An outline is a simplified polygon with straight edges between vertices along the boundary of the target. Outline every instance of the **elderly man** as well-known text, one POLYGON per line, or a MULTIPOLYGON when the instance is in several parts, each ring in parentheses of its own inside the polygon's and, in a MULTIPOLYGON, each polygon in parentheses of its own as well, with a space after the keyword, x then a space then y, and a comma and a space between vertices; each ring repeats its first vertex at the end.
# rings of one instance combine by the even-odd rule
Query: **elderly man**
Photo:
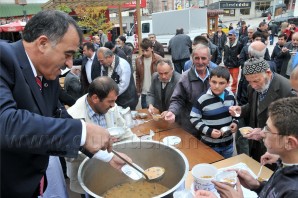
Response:
POLYGON ((66 75, 64 83, 64 88, 66 92, 76 100, 82 95, 81 92, 81 84, 80 80, 81 70, 81 66, 72 66, 72 67, 69 73, 66 75))
POLYGON ((147 38, 144 38, 140 44, 142 52, 142 55, 136 58, 135 62, 136 68, 136 84, 138 96, 142 95, 141 96, 141 107, 144 108, 148 108, 148 105, 146 99, 151 83, 151 77, 154 72, 156 72, 156 63, 159 59, 163 58, 157 54, 153 52, 153 45, 151 41, 147 38))
MULTIPOLYGON (((67 110, 72 117, 76 119, 81 119, 88 123, 93 123, 100 126, 105 128, 116 127, 122 127, 126 132, 117 140, 124 140, 136 138, 131 131, 126 125, 125 121, 122 117, 119 111, 117 104, 115 102, 119 93, 119 88, 115 81, 109 77, 97 77, 90 85, 88 93, 77 100, 75 104, 67 110)), ((80 153, 78 158, 74 159, 66 158, 67 168, 67 174, 70 179, 70 189, 75 192, 82 194, 84 194, 84 191, 79 183, 78 178, 78 169, 81 163, 86 157, 86 156, 80 153)), ((96 154, 98 159, 109 163, 112 167, 117 168, 123 164, 122 160, 112 154, 105 151, 101 151, 96 154)), ((120 154, 124 157, 126 155, 120 154)))
POLYGON ((153 45, 152 44, 153 48, 153 52, 161 56, 162 57, 164 57, 164 50, 163 45, 156 40, 156 35, 154 34, 149 34, 148 36, 150 40, 151 40, 153 45))
POLYGON ((251 26, 247 28, 247 36, 243 37, 242 36, 241 42, 243 46, 249 45, 253 42, 253 38, 252 37, 255 31, 254 27, 251 27, 251 26))
POLYGON ((168 50, 172 57, 172 60, 174 64, 175 69, 178 73, 182 73, 186 60, 187 62, 190 58, 190 55, 192 48, 191 49, 192 43, 191 39, 188 35, 184 34, 183 28, 181 28, 176 30, 176 35, 172 38, 170 39, 169 43, 168 50))
POLYGON ((0 197, 37 197, 42 194, 46 188, 46 181, 45 172, 47 168, 50 155, 56 155, 76 158, 81 145, 86 150, 94 154, 101 149, 111 149, 111 145, 110 136, 107 130, 99 126, 78 120, 60 118, 60 116, 70 117, 62 106, 58 103, 59 91, 59 82, 57 77, 61 74, 61 68, 66 66, 71 67, 73 56, 82 40, 82 34, 80 28, 72 18, 63 12, 55 11, 42 11, 29 20, 23 32, 23 39, 13 44, 4 43, 0 43, 0 87, 1 93, 0 104, 1 162, 1 191, 0 197))
POLYGON ((97 54, 98 61, 102 64, 101 71, 101 75, 99 76, 108 76, 110 77, 118 84, 119 88, 119 95, 117 99, 116 103, 124 108, 130 107, 130 109, 134 110, 138 102, 137 97, 136 89, 133 76, 133 72, 131 67, 127 61, 114 54, 110 49, 103 47, 102 47, 98 49, 97 54))
POLYGON ((198 44, 193 51, 192 55, 193 65, 190 69, 183 73, 181 77, 179 82, 177 83, 171 99, 169 108, 165 115, 165 120, 171 123, 175 121, 181 124, 181 125, 185 130, 199 138, 200 138, 200 134, 197 133, 197 131, 190 121, 190 113, 193 105, 196 101, 198 96, 207 91, 209 87, 209 72, 208 67, 210 60, 211 56, 209 47, 205 45, 198 44), (180 118, 177 119, 178 115, 180 118))
POLYGON ((295 55, 298 51, 298 32, 297 32, 292 35, 292 41, 286 44, 281 50, 281 54, 280 56, 283 60, 282 66, 281 69, 281 75, 282 75, 288 79, 291 73, 293 68, 292 66, 292 62, 295 55))
POLYGON ((260 134, 262 128, 266 125, 266 121, 268 117, 268 107, 270 103, 278 99, 287 97, 295 95, 291 91, 291 87, 289 81, 285 78, 276 73, 273 73, 270 69, 268 63, 263 59, 252 58, 245 62, 243 69, 243 73, 245 77, 249 84, 248 89, 248 103, 243 106, 234 106, 230 107, 230 113, 234 116, 236 112, 240 113, 241 117, 249 119, 249 126, 253 128, 253 129, 249 134, 244 137, 250 139, 250 144, 249 146, 250 154, 255 160, 260 161, 260 157, 267 151, 263 143, 263 142, 257 140, 261 139, 260 134))
POLYGON ((74 65, 81 65, 81 76, 80 78, 82 86, 82 93, 84 94, 88 92, 88 89, 89 85, 92 81, 94 79, 99 76, 100 76, 100 64, 96 56, 95 48, 94 47, 93 43, 89 42, 87 42, 83 44, 83 51, 84 57, 79 59, 75 59, 73 62, 74 65))
POLYGON ((164 111, 168 110, 170 103, 170 99, 172 95, 177 83, 182 75, 175 71, 174 70, 173 65, 171 61, 171 60, 163 58, 157 61, 157 72, 153 74, 150 89, 147 96, 147 103, 149 106, 149 112, 156 113, 160 112, 161 114, 162 112, 162 117, 164 117, 164 111))

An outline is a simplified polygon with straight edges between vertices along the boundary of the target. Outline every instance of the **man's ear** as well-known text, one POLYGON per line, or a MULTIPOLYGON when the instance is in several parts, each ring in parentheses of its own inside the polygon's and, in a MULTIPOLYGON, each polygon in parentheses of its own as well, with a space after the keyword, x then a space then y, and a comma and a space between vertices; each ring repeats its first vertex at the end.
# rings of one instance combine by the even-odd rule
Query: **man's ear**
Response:
POLYGON ((36 43, 37 47, 38 48, 40 52, 44 53, 47 47, 51 45, 51 43, 50 43, 48 38, 44 35, 41 35, 40 37, 36 39, 36 43))
POLYGON ((298 141, 297 137, 293 136, 288 136, 286 140, 287 141, 285 146, 286 150, 290 150, 297 149, 298 147, 298 141))
POLYGON ((92 102, 95 104, 96 104, 100 101, 99 97, 95 94, 94 93, 91 97, 92 102))

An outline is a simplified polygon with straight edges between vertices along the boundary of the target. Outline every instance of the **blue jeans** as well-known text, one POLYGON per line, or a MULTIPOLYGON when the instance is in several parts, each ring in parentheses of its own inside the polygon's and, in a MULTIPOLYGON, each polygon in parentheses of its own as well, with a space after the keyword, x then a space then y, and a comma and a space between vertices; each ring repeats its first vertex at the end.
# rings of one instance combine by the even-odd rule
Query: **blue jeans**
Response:
POLYGON ((229 158, 232 157, 233 151, 233 143, 229 145, 224 147, 211 147, 212 149, 221 155, 225 158, 229 158))
POLYGON ((146 101, 146 96, 148 95, 144 94, 141 94, 141 105, 142 109, 147 108, 148 108, 148 105, 146 101))

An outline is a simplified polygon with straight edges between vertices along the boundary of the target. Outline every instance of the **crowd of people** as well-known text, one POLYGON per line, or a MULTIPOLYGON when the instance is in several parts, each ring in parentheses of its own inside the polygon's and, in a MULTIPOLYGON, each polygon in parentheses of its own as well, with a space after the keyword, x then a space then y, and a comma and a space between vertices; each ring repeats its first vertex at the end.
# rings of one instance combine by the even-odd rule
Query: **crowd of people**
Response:
MULTIPOLYGON (((140 40, 141 54, 134 61, 132 49, 125 44, 126 40, 124 36, 119 36, 114 43, 109 41, 103 30, 99 30, 98 35, 93 36, 92 42, 82 43, 82 33, 75 21, 67 15, 58 11, 42 11, 29 20, 23 33, 23 39, 13 44, 0 43, 1 59, 0 75, 1 163, 1 190, 1 197, 47 197, 58 196, 67 197, 64 178, 59 177, 61 166, 56 163, 60 156, 66 159, 67 175, 70 179, 70 189, 85 198, 84 192, 77 180, 78 167, 84 158, 93 154, 95 158, 109 163, 112 167, 119 169, 126 163, 109 152, 114 141, 133 140, 138 139, 126 124, 120 112, 120 107, 135 110, 140 99, 141 106, 153 114, 161 114, 161 118, 170 123, 176 122, 188 132, 226 158, 232 157, 234 151, 233 142, 236 142, 237 154, 246 153, 263 164, 281 160, 283 168, 279 167, 267 184, 256 181, 246 171, 237 171, 239 180, 235 189, 221 183, 213 182, 222 197, 243 197, 240 184, 259 193, 260 198, 281 193, 276 197, 297 197, 298 187, 289 183, 296 179, 298 143, 297 133, 298 99, 298 69, 296 60, 298 56, 298 32, 288 35, 283 33, 278 36, 278 41, 270 58, 267 47, 268 41, 268 25, 262 21, 257 28, 249 27, 242 20, 239 36, 233 28, 226 35, 221 28, 211 37, 206 33, 197 36, 192 40, 178 28, 168 47, 172 60, 164 57, 164 50, 154 34, 140 40), (111 137, 107 128, 116 126, 123 127, 126 132, 117 140, 111 137), (71 68, 64 81, 64 88, 59 85, 59 75, 65 66, 71 68), (244 126, 249 126, 253 129, 246 135, 242 136, 238 129, 244 126), (80 45, 83 50, 83 56, 76 59, 72 58, 80 45), (221 129, 228 126, 231 133, 223 133, 221 129), (62 188, 58 191, 57 184, 62 188), (66 111, 65 105, 70 106, 66 111), (283 180, 282 184, 276 182, 283 180)), ((211 192, 197 191, 196 197, 215 197, 211 192)), ((119 153, 130 162, 130 156, 119 153)))

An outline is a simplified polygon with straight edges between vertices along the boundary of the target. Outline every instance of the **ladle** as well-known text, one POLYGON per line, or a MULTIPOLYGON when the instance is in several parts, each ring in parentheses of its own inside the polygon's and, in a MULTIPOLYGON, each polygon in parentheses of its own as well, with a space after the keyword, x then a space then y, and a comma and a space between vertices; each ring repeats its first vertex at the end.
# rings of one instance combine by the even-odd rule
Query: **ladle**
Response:
POLYGON ((141 169, 141 168, 136 166, 128 161, 116 152, 117 151, 112 150, 113 153, 118 157, 128 164, 130 166, 139 172, 144 176, 147 181, 151 181, 156 180, 160 178, 164 175, 165 169, 161 167, 152 167, 145 170, 141 169))

